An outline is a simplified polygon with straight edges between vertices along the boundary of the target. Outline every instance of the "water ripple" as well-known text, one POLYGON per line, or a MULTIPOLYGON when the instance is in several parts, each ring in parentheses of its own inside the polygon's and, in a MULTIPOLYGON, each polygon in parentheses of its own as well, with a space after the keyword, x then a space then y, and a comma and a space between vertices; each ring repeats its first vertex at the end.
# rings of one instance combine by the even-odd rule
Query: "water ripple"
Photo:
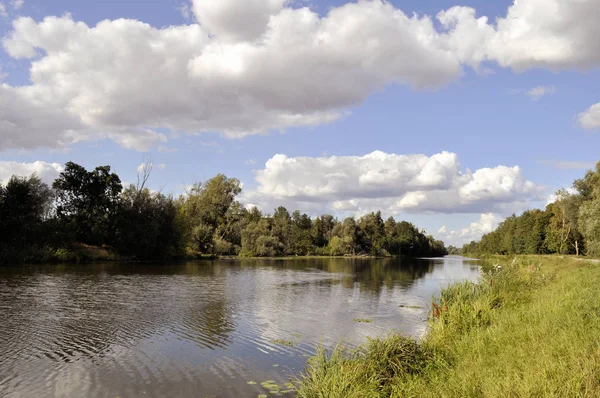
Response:
POLYGON ((305 366, 307 356, 312 356, 318 343, 332 348, 341 338, 352 345, 393 328, 415 335, 422 333, 427 310, 401 308, 402 304, 426 303, 448 278, 476 278, 476 264, 435 260, 406 262, 372 260, 319 259, 291 261, 243 261, 199 262, 157 267, 113 264, 81 267, 54 266, 0 271, 0 397, 96 397, 181 396, 253 397, 266 392, 259 383, 266 380, 274 380, 282 387, 305 366), (353 318, 370 318, 372 323, 356 323, 353 318))

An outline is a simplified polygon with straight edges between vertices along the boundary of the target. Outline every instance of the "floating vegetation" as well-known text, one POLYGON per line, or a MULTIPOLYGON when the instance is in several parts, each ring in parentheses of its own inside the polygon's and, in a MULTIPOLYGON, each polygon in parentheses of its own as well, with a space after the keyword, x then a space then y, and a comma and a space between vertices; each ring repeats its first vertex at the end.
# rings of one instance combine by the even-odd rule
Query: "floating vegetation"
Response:
POLYGON ((255 385, 258 383, 254 381, 248 381, 247 384, 250 385, 255 385))
POLYGON ((399 305, 400 308, 417 309, 422 309, 424 308, 420 306, 408 305, 399 305))
POLYGON ((271 392, 276 390, 277 392, 275 393, 278 393, 281 388, 280 387, 274 380, 268 380, 263 382, 262 381, 261 385, 264 389, 269 390, 270 390, 270 394, 271 392))
POLYGON ((261 394, 256 398, 267 398, 269 397, 265 394, 261 394))
POLYGON ((355 317, 354 322, 359 323, 371 323, 372 321, 371 319, 365 318, 356 318, 355 317))
POLYGON ((286 346, 290 346, 290 347, 295 345, 295 343, 287 340, 277 339, 276 339, 272 341, 274 343, 286 346))
POLYGON ((271 366, 275 367, 279 367, 281 365, 277 364, 274 364, 271 366))
POLYGON ((300 333, 291 333, 291 336, 298 338, 302 338, 304 336, 300 333))
POLYGON ((295 387, 293 383, 289 382, 287 383, 285 383, 284 386, 289 389, 295 389, 295 387))
POLYGON ((283 394, 285 394, 297 392, 296 391, 295 389, 287 389, 289 390, 284 390, 280 392, 283 394))

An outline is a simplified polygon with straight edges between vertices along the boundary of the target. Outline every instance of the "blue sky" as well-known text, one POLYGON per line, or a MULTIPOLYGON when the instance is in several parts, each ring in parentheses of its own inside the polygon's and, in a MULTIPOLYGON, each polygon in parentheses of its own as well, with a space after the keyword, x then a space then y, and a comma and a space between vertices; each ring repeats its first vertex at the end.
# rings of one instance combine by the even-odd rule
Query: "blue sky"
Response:
POLYGON ((151 180, 153 188, 179 194, 184 186, 222 173, 242 180, 245 192, 241 199, 269 211, 279 203, 315 214, 328 211, 343 217, 381 208, 385 214, 409 220, 447 242, 459 244, 489 231, 506 214, 545 205, 549 195, 559 187, 569 186, 600 158, 600 110, 592 106, 598 102, 600 47, 593 41, 599 31, 591 11, 600 10, 597 0, 583 0, 575 6, 568 0, 522 0, 518 6, 509 1, 404 1, 376 2, 256 0, 252 2, 224 0, 218 4, 205 1, 82 1, 70 0, 13 2, 0 0, 0 34, 4 37, 0 63, 4 86, 0 92, 0 178, 36 171, 50 181, 69 159, 90 168, 110 163, 124 181, 133 182, 144 155, 151 155, 156 166, 151 180), (435 15, 454 6, 451 23, 445 27, 435 15), (433 157, 448 151, 452 156, 433 157))

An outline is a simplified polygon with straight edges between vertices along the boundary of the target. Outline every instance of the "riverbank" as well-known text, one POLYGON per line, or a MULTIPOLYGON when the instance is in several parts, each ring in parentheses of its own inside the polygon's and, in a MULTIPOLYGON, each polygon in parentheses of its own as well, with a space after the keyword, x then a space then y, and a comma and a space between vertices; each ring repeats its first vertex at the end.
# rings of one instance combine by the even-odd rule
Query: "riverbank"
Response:
POLYGON ((498 258, 498 265, 483 274, 478 284, 466 283, 453 285, 444 290, 433 306, 430 316, 430 331, 419 343, 397 335, 370 341, 366 346, 351 352, 339 348, 333 353, 319 352, 296 385, 299 397, 474 397, 528 397, 532 396, 555 397, 594 397, 600 395, 600 305, 597 300, 600 290, 600 264, 550 256, 521 256, 514 259, 498 258))

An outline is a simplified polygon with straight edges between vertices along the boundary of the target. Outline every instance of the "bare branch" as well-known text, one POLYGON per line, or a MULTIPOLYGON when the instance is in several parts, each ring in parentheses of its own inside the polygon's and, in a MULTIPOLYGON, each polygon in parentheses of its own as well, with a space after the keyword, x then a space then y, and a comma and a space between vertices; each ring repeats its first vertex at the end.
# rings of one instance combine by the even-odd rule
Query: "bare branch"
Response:
POLYGON ((137 190, 142 191, 145 187, 148 180, 152 172, 153 166, 153 159, 151 156, 145 155, 142 163, 138 169, 137 182, 137 190))

